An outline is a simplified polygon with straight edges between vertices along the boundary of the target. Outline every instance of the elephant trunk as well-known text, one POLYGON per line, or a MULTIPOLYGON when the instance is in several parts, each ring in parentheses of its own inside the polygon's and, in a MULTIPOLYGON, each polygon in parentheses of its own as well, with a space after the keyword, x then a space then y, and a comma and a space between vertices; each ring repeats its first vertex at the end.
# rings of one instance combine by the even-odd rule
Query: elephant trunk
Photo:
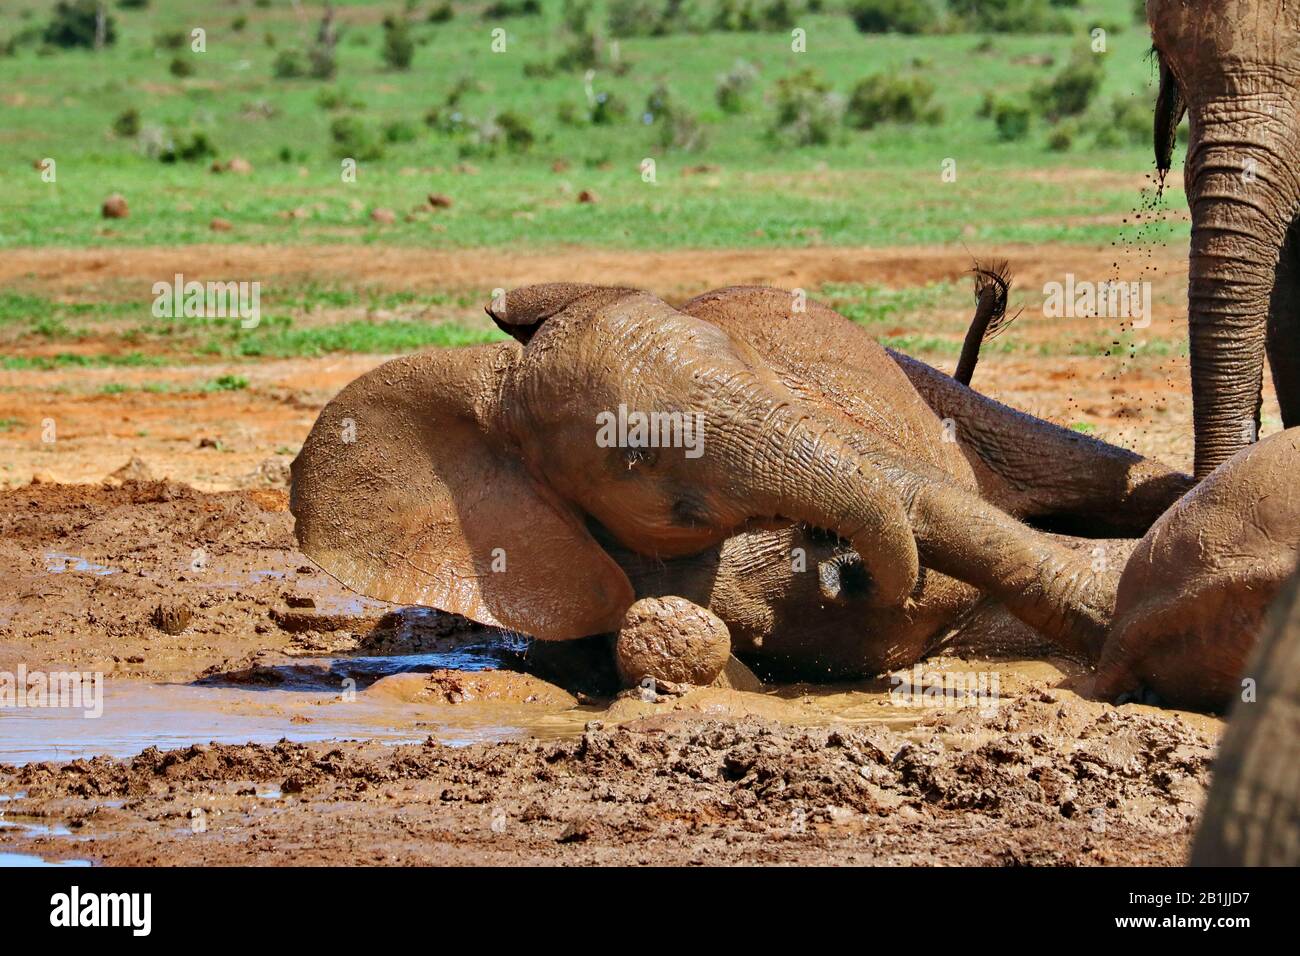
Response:
POLYGON ((1257 438, 1268 317, 1281 247, 1300 200, 1298 172, 1285 158, 1296 153, 1295 112, 1285 97, 1256 96, 1242 104, 1239 94, 1232 102, 1198 105, 1192 109, 1192 137, 1186 168, 1192 230, 1189 270, 1189 333, 1195 433, 1195 476, 1199 479, 1257 438))
POLYGON ((874 584, 873 602, 883 607, 903 604, 916 586, 919 574, 919 558, 906 508, 890 476, 861 455, 830 429, 783 405, 765 408, 751 418, 758 430, 749 432, 755 437, 741 453, 750 459, 735 471, 734 493, 762 515, 797 521, 832 532, 848 541, 859 555, 874 584))

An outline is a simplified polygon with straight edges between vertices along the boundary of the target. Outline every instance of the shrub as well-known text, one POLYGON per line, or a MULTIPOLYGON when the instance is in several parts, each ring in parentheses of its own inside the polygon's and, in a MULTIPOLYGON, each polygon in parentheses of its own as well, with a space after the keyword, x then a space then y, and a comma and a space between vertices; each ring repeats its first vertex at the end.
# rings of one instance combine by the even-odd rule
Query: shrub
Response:
POLYGON ((375 160, 382 158, 384 151, 382 145, 374 134, 372 129, 356 116, 348 115, 337 118, 330 125, 330 135, 335 155, 341 158, 351 158, 357 160, 375 160))
MULTIPOLYGON (((99 27, 98 22, 102 8, 99 0, 60 0, 55 6, 50 20, 42 34, 43 41, 52 46, 63 48, 94 48, 99 27)), ((104 17, 102 41, 105 47, 116 43, 116 21, 105 12, 104 17)))
POLYGON ((179 30, 156 33, 152 41, 156 50, 180 50, 185 46, 187 38, 186 32, 179 30))
POLYGON ((864 33, 889 33, 918 34, 932 27, 938 19, 935 10, 927 0, 854 0, 849 7, 849 13, 857 29, 864 33))
POLYGON ((231 21, 231 28, 233 32, 241 33, 246 29, 248 22, 247 17, 243 15, 238 15, 231 21))
POLYGON ((114 134, 123 137, 134 137, 139 134, 141 126, 141 117, 139 111, 133 107, 119 114, 113 121, 112 126, 114 134))
POLYGON ((311 76, 316 79, 325 80, 333 79, 337 73, 337 65, 336 56, 333 45, 321 43, 312 47, 308 54, 308 69, 311 76))
POLYGON ((775 113, 770 132, 775 139, 794 146, 822 145, 830 142, 843 114, 844 98, 836 94, 809 68, 777 80, 775 92, 775 113))
MULTIPOLYGON (((540 0, 497 0, 484 9, 481 17, 486 20, 494 20, 515 17, 540 15, 542 11, 540 0)), ((444 4, 449 8, 451 4, 444 4)), ((450 19, 449 13, 446 19, 450 19)))
POLYGON ((698 151, 707 144, 707 136, 704 126, 694 114, 679 103, 666 85, 660 83, 651 92, 647 98, 645 110, 642 116, 643 123, 657 126, 657 142, 660 147, 667 150, 698 151))
POLYGON ((383 21, 384 36, 382 54, 385 63, 393 70, 409 70, 414 54, 414 44, 410 36, 408 25, 404 19, 388 16, 383 21))
POLYGON ((609 125, 622 120, 626 118, 628 111, 627 105, 622 99, 612 92, 601 92, 595 96, 595 100, 590 109, 590 122, 595 125, 609 125))
POLYGON ((385 125, 383 129, 383 138, 388 143, 394 144, 412 142, 417 138, 417 131, 413 125, 403 120, 396 120, 385 125))
POLYGON ((1077 116, 1086 111, 1092 98, 1100 88, 1105 73, 1099 57, 1085 51, 1075 53, 1067 65, 1054 78, 1037 86, 1034 91, 1034 98, 1042 115, 1054 121, 1067 116, 1077 116))
POLYGON ((757 68, 745 60, 738 60, 729 73, 719 76, 715 92, 715 100, 726 113, 741 113, 744 108, 744 98, 756 83, 758 76, 757 68))
POLYGON ((454 16, 454 9, 449 0, 432 8, 426 18, 428 23, 445 23, 451 21, 454 16))
POLYGON ((192 61, 189 57, 179 55, 172 58, 169 67, 169 72, 174 76, 178 78, 183 78, 191 76, 195 73, 195 68, 192 61))
POLYGON ((997 131, 999 139, 1003 141, 1014 141, 1024 139, 1028 134, 1031 124, 1032 114, 1028 105, 1019 102, 1005 101, 998 101, 993 104, 991 112, 997 131))
POLYGON ((273 76, 278 79, 293 79, 305 76, 307 71, 307 66, 301 52, 297 50, 286 49, 279 52, 273 62, 273 76))
POLYGON ((147 9, 149 5, 149 0, 118 0, 117 6, 122 9, 147 9))
POLYGON ((496 123, 504 133, 507 149, 518 152, 524 152, 531 148, 535 141, 535 135, 529 121, 521 115, 511 112, 504 112, 497 115, 496 123))
POLYGON ((958 24, 968 30, 985 32, 1028 33, 1068 32, 1073 28, 1069 16, 1053 9, 1053 4, 1045 0, 949 0, 949 7, 958 24))
POLYGON ((1059 124, 1050 131, 1047 142, 1048 149, 1057 152, 1064 152, 1070 150, 1073 144, 1077 129, 1073 122, 1065 122, 1059 124))
POLYGON ((174 163, 178 161, 194 162, 215 156, 218 151, 205 132, 197 130, 172 133, 158 153, 158 159, 165 163, 174 163))
POLYGON ((931 102, 935 91, 934 85, 921 76, 898 76, 882 73, 862 79, 855 87, 849 99, 846 111, 846 119, 850 126, 859 129, 870 129, 882 122, 938 124, 942 119, 942 108, 931 102))

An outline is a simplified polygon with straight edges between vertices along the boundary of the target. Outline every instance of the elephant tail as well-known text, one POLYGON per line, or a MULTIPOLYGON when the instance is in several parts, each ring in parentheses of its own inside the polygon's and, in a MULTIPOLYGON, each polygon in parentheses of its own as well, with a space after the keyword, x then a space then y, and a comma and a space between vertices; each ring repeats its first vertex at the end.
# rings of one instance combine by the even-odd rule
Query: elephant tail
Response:
POLYGON ((954 379, 964 385, 969 386, 983 343, 997 337, 1018 317, 1019 313, 1008 318, 1007 313, 1009 290, 1012 282, 1007 261, 996 262, 987 268, 976 261, 972 270, 975 280, 976 311, 966 335, 954 379))

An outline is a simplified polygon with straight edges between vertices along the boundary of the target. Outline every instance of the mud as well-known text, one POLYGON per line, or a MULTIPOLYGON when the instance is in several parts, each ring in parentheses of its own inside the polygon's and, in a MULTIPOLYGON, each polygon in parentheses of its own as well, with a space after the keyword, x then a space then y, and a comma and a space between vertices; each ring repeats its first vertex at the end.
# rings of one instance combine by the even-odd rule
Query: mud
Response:
POLYGON ((851 685, 756 687, 739 671, 714 688, 663 687, 607 699, 571 693, 527 671, 526 645, 520 638, 427 610, 390 608, 348 593, 295 552, 284 492, 272 489, 204 493, 173 481, 130 481, 109 485, 30 485, 0 493, 0 668, 103 670, 107 684, 102 719, 65 711, 0 711, 0 851, 11 864, 68 860, 98 864, 483 863, 573 862, 702 863, 1148 864, 1181 862, 1203 797, 1220 722, 1197 715, 1088 702, 1074 692, 1089 676, 1067 662, 941 658, 924 665, 926 674, 978 672, 998 677, 997 705, 959 695, 940 702, 898 695, 914 672, 851 685))

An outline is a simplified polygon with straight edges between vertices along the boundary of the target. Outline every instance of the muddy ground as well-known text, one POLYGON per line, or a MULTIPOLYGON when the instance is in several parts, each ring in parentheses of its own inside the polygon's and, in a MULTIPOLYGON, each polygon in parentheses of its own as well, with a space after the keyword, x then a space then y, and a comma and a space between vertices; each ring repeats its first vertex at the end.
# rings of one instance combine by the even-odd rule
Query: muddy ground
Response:
MULTIPOLYGON (((215 367, 0 372, 0 418, 55 417, 60 439, 52 444, 21 430, 0 435, 6 461, 0 500, 0 669, 102 671, 110 689, 100 736, 41 716, 0 714, 0 852, 113 864, 258 863, 734 863, 1154 864, 1182 863, 1204 794, 1220 722, 1205 716, 1089 702, 1076 693, 1088 676, 1068 661, 942 659, 935 668, 999 673, 1001 701, 993 715, 970 707, 902 708, 889 697, 887 679, 832 687, 710 688, 652 698, 571 695, 531 673, 525 642, 449 616, 387 607, 344 591, 293 548, 286 465, 324 400, 383 356, 332 356, 241 365, 252 386, 239 392, 101 395, 84 387, 96 377, 212 376, 215 367), (119 756, 69 760, 101 749, 119 756), (78 732, 91 743, 68 749, 78 732)), ((0 279, 34 290, 102 283, 105 290, 161 274, 328 273, 334 280, 461 288, 570 277, 571 257, 435 256, 413 250, 316 250, 310 257, 225 246, 220 249, 16 252, 0 260, 0 279)), ((1083 411, 1110 438, 1185 468, 1192 452, 1184 358, 1145 362, 1075 355, 1054 363, 994 354, 981 371, 987 392, 1066 424, 1083 411)), ((582 280, 640 283, 674 300, 727 283, 917 282, 955 279, 970 266, 962 250, 584 254, 582 280)), ((1008 250, 1029 284, 1060 273, 1060 250, 1008 250)), ((1155 271, 1160 298, 1179 296, 1186 263, 1171 255, 1155 271)), ((1106 274, 1111 250, 1075 250, 1079 274, 1106 274)), ((1064 334, 1037 324, 1018 332, 1029 337, 1064 334)), ((960 328, 964 315, 935 320, 960 328)))

